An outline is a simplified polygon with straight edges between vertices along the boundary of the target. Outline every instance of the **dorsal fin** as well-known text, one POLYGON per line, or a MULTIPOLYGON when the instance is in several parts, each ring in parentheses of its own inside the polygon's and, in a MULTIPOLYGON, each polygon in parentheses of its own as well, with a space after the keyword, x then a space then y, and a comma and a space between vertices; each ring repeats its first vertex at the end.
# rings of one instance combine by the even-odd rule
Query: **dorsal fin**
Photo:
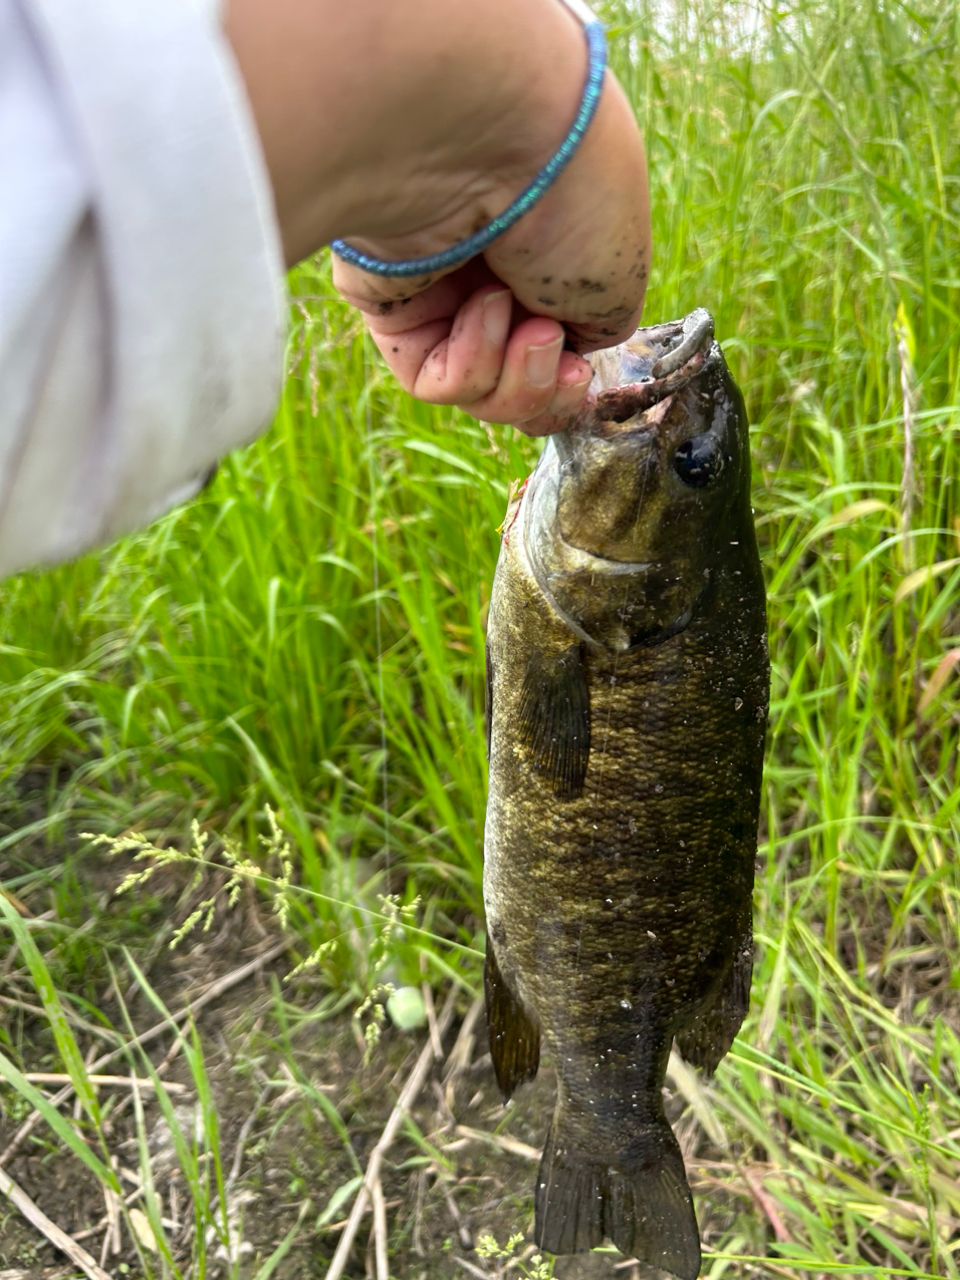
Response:
POLYGON ((752 919, 749 910, 739 924, 737 944, 733 959, 722 984, 712 1000, 695 1018, 676 1035, 676 1045, 686 1061, 711 1075, 729 1049, 748 1011, 753 959, 752 919))

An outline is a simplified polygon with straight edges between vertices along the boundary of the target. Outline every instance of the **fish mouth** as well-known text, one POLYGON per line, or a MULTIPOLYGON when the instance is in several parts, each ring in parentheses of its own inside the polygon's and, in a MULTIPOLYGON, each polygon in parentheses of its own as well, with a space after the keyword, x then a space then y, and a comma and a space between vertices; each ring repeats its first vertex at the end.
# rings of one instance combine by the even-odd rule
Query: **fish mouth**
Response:
POLYGON ((641 330, 618 350, 620 358, 618 385, 601 390, 596 394, 593 408, 596 424, 624 424, 681 389, 708 365, 720 357, 720 350, 714 339, 715 328, 712 315, 705 308, 698 308, 681 320, 641 330))

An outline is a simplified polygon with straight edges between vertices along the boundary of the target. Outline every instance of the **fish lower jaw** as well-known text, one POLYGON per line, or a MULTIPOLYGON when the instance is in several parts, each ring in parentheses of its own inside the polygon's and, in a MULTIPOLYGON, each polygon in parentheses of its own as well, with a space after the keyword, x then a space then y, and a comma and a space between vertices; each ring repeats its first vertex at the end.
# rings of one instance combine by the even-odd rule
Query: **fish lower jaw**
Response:
POLYGON ((592 433, 607 439, 611 439, 643 432, 652 434, 664 421, 673 403, 678 387, 660 391, 653 383, 626 384, 599 394, 593 406, 592 433))

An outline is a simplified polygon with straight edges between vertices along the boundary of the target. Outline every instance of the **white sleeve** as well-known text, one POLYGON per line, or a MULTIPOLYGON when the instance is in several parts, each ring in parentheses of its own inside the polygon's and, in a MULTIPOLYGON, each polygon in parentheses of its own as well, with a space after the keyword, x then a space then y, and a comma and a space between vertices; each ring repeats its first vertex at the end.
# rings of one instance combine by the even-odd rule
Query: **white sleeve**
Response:
POLYGON ((218 457, 262 432, 273 414, 281 383, 285 320, 283 261, 267 175, 242 83, 214 14, 187 0, 0 0, 0 577, 30 567, 58 563, 141 525, 197 492, 218 457))

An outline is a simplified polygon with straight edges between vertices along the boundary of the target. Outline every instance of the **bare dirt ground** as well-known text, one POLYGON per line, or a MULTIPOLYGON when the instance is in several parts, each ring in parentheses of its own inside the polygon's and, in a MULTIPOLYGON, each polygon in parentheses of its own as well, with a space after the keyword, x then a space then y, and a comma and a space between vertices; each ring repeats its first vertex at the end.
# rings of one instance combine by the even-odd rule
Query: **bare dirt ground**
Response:
MULTIPOLYGON (((229 1252, 195 1217, 193 1197, 179 1166, 167 1122, 149 1090, 141 1090, 151 1169, 177 1265, 187 1274, 250 1280, 291 1231, 290 1247, 271 1273, 279 1280, 325 1277, 356 1195, 344 1191, 365 1167, 431 1035, 425 1030, 409 1036, 387 1026, 367 1066, 360 1031, 350 1011, 320 1022, 312 1016, 320 995, 316 984, 283 984, 292 959, 252 912, 226 918, 220 930, 185 943, 183 952, 151 947, 147 930, 136 950, 166 1008, 176 1010, 209 999, 194 1015, 212 1098, 205 1105, 169 1027, 146 1047, 169 1087, 183 1131, 197 1133, 205 1122, 216 1124, 233 1245, 229 1252), (252 974, 217 994, 217 989, 254 961, 252 974), (196 1266, 196 1241, 206 1236, 205 1265, 196 1266)), ((548 1061, 508 1108, 500 1102, 489 1058, 483 1009, 466 993, 439 992, 437 1002, 450 1021, 420 1090, 383 1161, 381 1173, 391 1276, 403 1280, 523 1274, 531 1256, 532 1194, 539 1155, 553 1104, 554 1078, 548 1061), (502 1244, 520 1231, 526 1239, 506 1261, 484 1257, 475 1246, 487 1234, 502 1244)), ((91 1254, 112 1278, 144 1274, 133 1241, 94 1176, 60 1146, 44 1123, 38 1125, 3 1159, 30 1110, 12 1090, 4 1089, 0 1136, 0 1164, 46 1214, 91 1254)), ((79 1276, 44 1236, 0 1200, 0 1280, 79 1276)), ((130 1088, 111 1086, 100 1089, 101 1105, 110 1103, 105 1128, 108 1152, 135 1209, 143 1176, 130 1088)), ((51 1071, 53 1045, 47 1022, 16 996, 14 981, 0 1017, 27 1070, 51 1071)), ((557 1260, 555 1275, 564 1280, 650 1275, 615 1253, 557 1260)), ((362 1219, 343 1274, 350 1278, 376 1275, 373 1214, 362 1219)), ((698 1156, 701 1184, 723 1174, 699 1132, 678 1132, 687 1154, 698 1156)), ((137 1033, 157 1025, 158 1011, 134 986, 122 993, 137 1033)), ((721 1200, 698 1205, 705 1238, 731 1219, 721 1200)), ((112 976, 99 999, 113 1027, 124 1026, 112 976)), ((76 1032, 82 1050, 94 1058, 110 1046, 82 1029, 76 1032)), ((130 1067, 121 1056, 110 1069, 125 1075, 130 1067)), ((213 1167, 209 1167, 210 1200, 217 1196, 213 1167)))

